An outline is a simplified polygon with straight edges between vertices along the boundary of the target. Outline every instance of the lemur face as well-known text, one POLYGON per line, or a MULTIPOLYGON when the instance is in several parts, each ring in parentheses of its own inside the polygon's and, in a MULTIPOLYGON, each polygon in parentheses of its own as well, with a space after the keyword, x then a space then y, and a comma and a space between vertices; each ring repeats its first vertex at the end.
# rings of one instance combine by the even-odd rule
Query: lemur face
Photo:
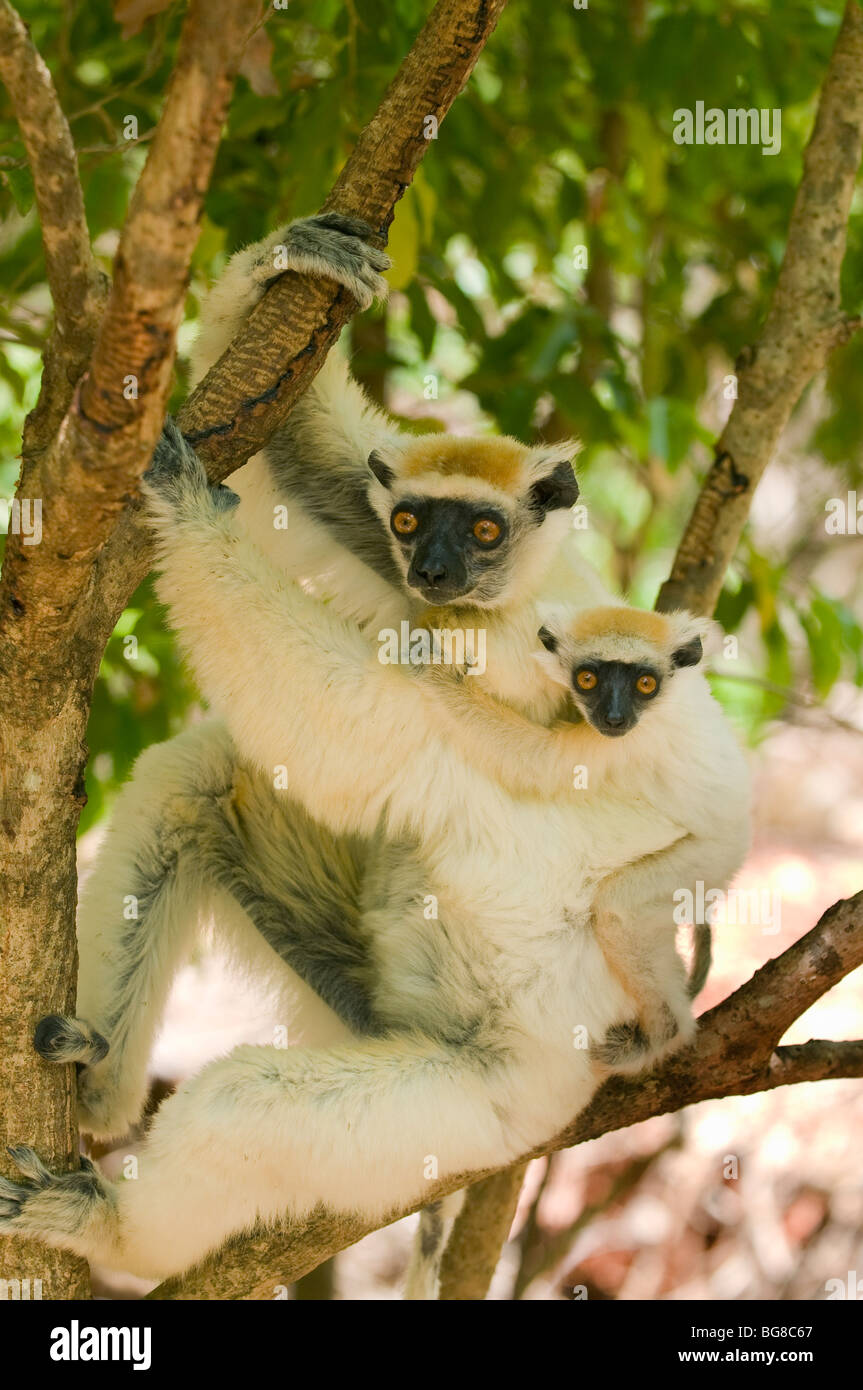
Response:
POLYGON ((633 728, 649 702, 658 695, 662 682, 662 673, 656 668, 647 664, 587 659, 576 663, 572 673, 572 697, 575 704, 597 731, 609 737, 621 736, 633 728))
POLYGON ((520 581, 538 543, 553 553, 553 538, 540 542, 539 531, 552 513, 563 513, 577 500, 578 490, 571 463, 505 439, 468 439, 429 435, 395 451, 386 459, 376 450, 367 461, 376 484, 369 498, 390 533, 394 555, 408 587, 430 605, 467 604, 488 608, 503 602, 512 583, 520 581))
POLYGON ((390 515, 390 529, 398 544, 405 570, 407 584, 431 604, 448 604, 469 595, 494 594, 506 560, 511 528, 509 519, 500 507, 467 500, 413 496, 408 494, 397 499, 390 515))
POLYGON ((702 640, 695 621, 682 614, 668 616, 619 607, 585 610, 568 624, 550 623, 539 629, 539 640, 551 657, 539 657, 557 681, 568 688, 572 700, 579 712, 597 731, 607 737, 619 737, 630 731, 667 687, 677 669, 697 665, 703 654, 702 640))

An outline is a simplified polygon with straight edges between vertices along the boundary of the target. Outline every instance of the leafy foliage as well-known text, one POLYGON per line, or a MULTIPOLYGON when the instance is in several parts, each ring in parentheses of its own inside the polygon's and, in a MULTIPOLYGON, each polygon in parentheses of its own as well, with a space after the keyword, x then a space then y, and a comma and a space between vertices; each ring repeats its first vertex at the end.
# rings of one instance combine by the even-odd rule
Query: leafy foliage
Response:
MULTIPOLYGON (((841 15, 839 1, 786 0, 780 12, 766 0, 631 0, 618 6, 511 6, 398 209, 392 233, 394 295, 379 333, 355 334, 359 374, 385 371, 392 400, 404 417, 437 418, 459 428, 498 428, 527 439, 578 434, 585 442, 579 470, 591 520, 585 551, 639 603, 654 601, 731 400, 735 356, 755 339, 776 277, 817 94, 841 15), (678 145, 673 141, 674 111, 708 106, 781 110, 781 152, 770 157, 757 145, 678 145)), ((428 12, 421 0, 292 0, 289 9, 273 12, 246 57, 207 204, 181 345, 187 345, 203 289, 233 249, 319 204, 428 12)), ((863 681, 860 575, 852 560, 854 539, 825 532, 824 503, 860 485, 863 423, 856 399, 863 340, 843 349, 796 413, 788 457, 774 464, 770 506, 758 506, 720 603, 718 618, 741 639, 738 670, 761 676, 770 688, 720 681, 716 688, 755 731, 788 709, 783 689, 799 681, 825 699, 838 681, 863 681)), ((54 76, 78 146, 90 227, 106 268, 162 102, 177 44, 183 7, 157 0, 26 1, 21 10, 54 76)), ((0 309, 0 492, 12 493, 21 419, 32 402, 50 306, 29 176, 13 119, 0 107, 0 239, 6 270, 0 309)), ((194 698, 146 591, 136 596, 105 656, 92 716, 91 820, 141 747, 171 732, 170 724, 194 698), (136 660, 122 654, 129 634, 139 638, 136 660)), ((848 312, 860 313, 863 296, 863 214, 853 214, 843 285, 848 312)))

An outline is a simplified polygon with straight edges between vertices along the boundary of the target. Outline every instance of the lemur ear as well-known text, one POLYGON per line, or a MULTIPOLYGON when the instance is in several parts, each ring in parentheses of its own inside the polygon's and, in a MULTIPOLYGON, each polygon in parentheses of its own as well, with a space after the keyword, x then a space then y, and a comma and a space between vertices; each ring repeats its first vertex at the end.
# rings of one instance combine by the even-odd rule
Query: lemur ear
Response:
POLYGON ((672 665, 676 668, 695 666, 701 661, 703 653, 703 643, 700 635, 696 635, 672 653, 672 665))
POLYGON ((546 474, 533 484, 530 490, 530 499, 532 507, 544 514, 553 510, 572 507, 579 497, 579 487, 574 474, 572 462, 567 459, 554 464, 546 474))
POLYGON ((368 466, 379 483, 389 491, 392 487, 396 475, 393 469, 383 458, 377 450, 373 450, 368 457, 368 466))
POLYGON ((558 637, 543 625, 538 632, 538 636, 542 644, 546 650, 553 653, 557 650, 559 643, 558 637))

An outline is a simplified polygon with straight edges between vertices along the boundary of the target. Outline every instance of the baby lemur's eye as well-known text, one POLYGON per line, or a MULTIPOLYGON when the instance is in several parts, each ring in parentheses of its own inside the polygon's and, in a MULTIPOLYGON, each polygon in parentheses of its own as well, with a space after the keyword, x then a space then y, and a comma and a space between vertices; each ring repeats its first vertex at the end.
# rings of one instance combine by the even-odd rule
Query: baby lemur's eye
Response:
POLYGON ((596 687, 597 683, 597 677, 595 673, 588 669, 582 669, 576 673, 576 683, 580 689, 587 691, 596 687))
POLYGON ((394 513, 391 522, 393 528, 398 534, 405 535, 409 535, 416 531, 419 525, 419 521, 416 515, 406 510, 399 510, 394 513))
POLYGON ((477 521, 473 528, 473 534, 478 541, 488 544, 498 539, 501 533, 501 529, 499 524, 490 518, 484 518, 477 521))
POLYGON ((647 696, 655 692, 657 685, 656 678, 648 674, 643 674, 638 679, 636 683, 636 687, 640 694, 647 696))

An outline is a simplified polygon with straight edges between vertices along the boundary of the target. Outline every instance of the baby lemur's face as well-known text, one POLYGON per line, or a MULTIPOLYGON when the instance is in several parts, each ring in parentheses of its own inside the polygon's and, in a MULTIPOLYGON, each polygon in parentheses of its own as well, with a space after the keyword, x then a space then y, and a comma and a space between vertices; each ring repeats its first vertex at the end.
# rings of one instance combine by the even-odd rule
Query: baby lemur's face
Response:
POLYGON ((531 583, 535 569, 550 558, 569 523, 567 511, 577 499, 578 489, 569 459, 575 445, 531 450, 511 439, 472 439, 431 434, 385 454, 376 450, 368 460, 374 479, 369 498, 389 533, 395 558, 407 586, 426 603, 436 606, 462 604, 481 607, 498 606, 511 592, 531 583))
POLYGON ((684 614, 662 615, 619 607, 584 610, 568 622, 551 620, 539 630, 539 638, 550 657, 541 658, 549 673, 569 690, 570 696, 578 711, 600 733, 608 737, 620 737, 631 730, 667 687, 677 669, 698 664, 703 650, 698 621, 684 614))

